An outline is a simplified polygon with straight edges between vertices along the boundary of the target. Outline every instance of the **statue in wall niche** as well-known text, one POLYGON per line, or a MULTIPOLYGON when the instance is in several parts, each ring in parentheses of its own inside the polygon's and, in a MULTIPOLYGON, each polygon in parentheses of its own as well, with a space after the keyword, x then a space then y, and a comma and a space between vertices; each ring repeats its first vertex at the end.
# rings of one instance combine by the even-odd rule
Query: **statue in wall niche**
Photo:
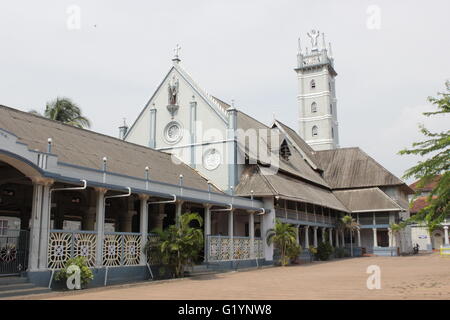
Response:
POLYGON ((172 81, 169 82, 168 87, 168 95, 169 105, 177 105, 178 92, 179 88, 179 84, 178 80, 173 77, 172 81))
POLYGON ((169 80, 168 87, 168 104, 167 108, 173 119, 173 118, 179 107, 178 104, 179 83, 178 79, 177 78, 176 80, 174 76, 170 82, 169 80))

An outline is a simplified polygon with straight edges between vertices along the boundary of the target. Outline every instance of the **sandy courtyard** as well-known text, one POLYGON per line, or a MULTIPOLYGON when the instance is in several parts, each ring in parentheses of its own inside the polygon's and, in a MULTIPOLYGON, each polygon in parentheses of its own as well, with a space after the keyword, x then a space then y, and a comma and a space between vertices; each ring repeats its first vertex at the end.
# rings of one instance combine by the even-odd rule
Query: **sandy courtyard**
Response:
POLYGON ((436 254, 422 254, 417 256, 401 257, 369 257, 329 261, 296 266, 267 268, 258 270, 236 272, 173 280, 156 283, 149 283, 107 288, 94 289, 73 293, 52 294, 41 298, 60 299, 450 299, 450 258, 442 258, 436 254), (369 265, 378 265, 381 270, 381 289, 369 290, 366 285, 366 281, 369 276, 366 271, 369 265))

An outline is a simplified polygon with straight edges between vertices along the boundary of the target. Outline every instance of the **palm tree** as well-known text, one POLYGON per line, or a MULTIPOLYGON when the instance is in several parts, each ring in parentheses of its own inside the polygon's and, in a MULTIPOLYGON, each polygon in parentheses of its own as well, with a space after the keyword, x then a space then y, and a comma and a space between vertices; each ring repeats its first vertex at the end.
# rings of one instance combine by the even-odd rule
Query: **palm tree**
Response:
POLYGON ((86 117, 82 116, 82 112, 80 108, 70 99, 65 97, 57 97, 54 101, 47 102, 45 110, 43 115, 34 109, 29 112, 31 113, 42 116, 52 120, 60 121, 60 122, 80 128, 89 128, 91 125, 90 121, 86 117))
POLYGON ((275 244, 280 251, 280 262, 282 266, 287 265, 289 258, 287 254, 290 248, 297 245, 297 239, 296 228, 292 225, 284 223, 277 219, 274 228, 268 230, 266 236, 266 240, 268 245, 275 244))
POLYGON ((152 241, 148 241, 144 249, 147 255, 158 261, 173 268, 175 277, 182 277, 186 266, 191 265, 193 261, 197 258, 203 246, 203 232, 201 228, 203 221, 202 217, 197 213, 186 213, 177 218, 176 225, 171 225, 165 230, 156 229, 152 231, 159 235, 159 240, 156 244, 152 241), (196 221, 199 227, 191 227, 192 221, 196 221))
POLYGON ((353 241, 352 239, 353 231, 359 229, 359 225, 354 218, 353 218, 349 215, 345 215, 345 216, 341 218, 342 224, 345 229, 349 230, 350 235, 351 255, 353 258, 353 241))

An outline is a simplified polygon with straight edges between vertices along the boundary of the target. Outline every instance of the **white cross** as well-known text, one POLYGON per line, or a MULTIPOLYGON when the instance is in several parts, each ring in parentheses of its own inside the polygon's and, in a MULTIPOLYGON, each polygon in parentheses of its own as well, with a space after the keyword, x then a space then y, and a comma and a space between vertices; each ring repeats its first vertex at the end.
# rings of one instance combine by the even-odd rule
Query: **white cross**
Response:
POLYGON ((179 45, 180 44, 177 44, 174 50, 175 57, 178 58, 179 54, 179 52, 181 48, 179 45))

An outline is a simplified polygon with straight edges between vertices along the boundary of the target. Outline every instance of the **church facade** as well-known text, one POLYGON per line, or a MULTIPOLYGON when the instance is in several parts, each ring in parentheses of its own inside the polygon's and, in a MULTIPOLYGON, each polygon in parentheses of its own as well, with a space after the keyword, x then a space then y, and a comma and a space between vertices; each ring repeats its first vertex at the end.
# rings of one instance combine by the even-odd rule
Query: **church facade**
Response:
POLYGON ((305 250, 324 242, 361 254, 397 255, 411 251, 411 236, 408 228, 396 234, 390 230, 390 224, 409 217, 407 197, 412 191, 406 184, 384 168, 359 148, 339 148, 334 62, 329 48, 318 45, 319 31, 310 31, 311 51, 299 48, 297 65, 298 83, 299 127, 296 131, 278 120, 266 125, 234 106, 212 95, 198 85, 183 67, 177 51, 168 71, 130 128, 122 126, 120 139, 69 126, 6 107, 0 106, 0 162, 1 182, 0 220, 16 227, 0 229, 10 240, 0 243, 4 270, 11 273, 24 272, 37 283, 52 283, 53 274, 71 257, 84 255, 95 272, 93 281, 99 285, 127 279, 144 279, 150 277, 155 263, 143 255, 142 248, 153 236, 150 231, 156 227, 168 227, 183 212, 198 212, 204 219, 205 246, 201 263, 222 268, 256 265, 273 263, 276 249, 265 241, 266 232, 273 227, 277 219, 297 226, 297 240, 305 250), (351 215, 360 225, 351 235, 338 223, 343 215, 351 215))

